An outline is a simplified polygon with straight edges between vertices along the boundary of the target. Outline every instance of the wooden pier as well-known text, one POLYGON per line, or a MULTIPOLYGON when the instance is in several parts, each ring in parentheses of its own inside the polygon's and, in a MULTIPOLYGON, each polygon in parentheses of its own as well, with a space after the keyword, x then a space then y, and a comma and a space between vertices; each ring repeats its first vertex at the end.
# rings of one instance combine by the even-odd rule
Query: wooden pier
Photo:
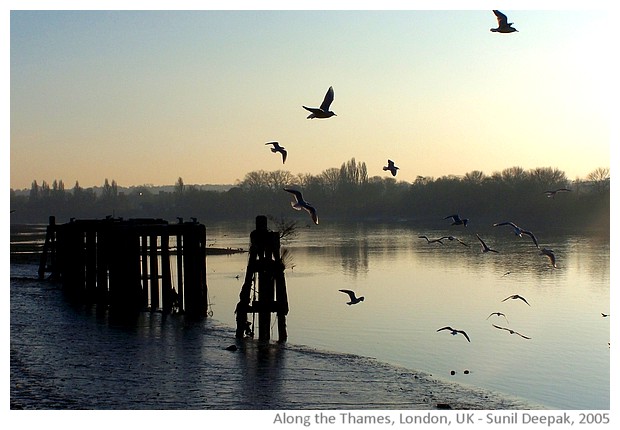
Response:
POLYGON ((278 341, 283 342, 287 341, 286 319, 289 309, 284 272, 285 268, 281 258, 279 232, 269 231, 267 227, 267 217, 259 215, 256 219, 256 229, 250 234, 250 243, 249 258, 244 283, 241 288, 240 299, 235 310, 237 327, 236 332, 236 337, 241 338, 254 335, 254 325, 248 321, 247 314, 258 314, 259 322, 259 340, 270 340, 271 313, 276 313, 278 324, 278 341))
POLYGON ((72 298, 88 303, 107 304, 111 309, 132 310, 146 310, 168 312, 175 310, 191 316, 206 316, 208 308, 206 269, 206 226, 194 221, 171 224, 161 219, 133 219, 125 220, 111 217, 101 220, 73 220, 64 224, 56 224, 54 217, 50 217, 39 268, 39 277, 43 278, 46 272, 50 272, 50 278, 60 280, 64 288, 72 298))

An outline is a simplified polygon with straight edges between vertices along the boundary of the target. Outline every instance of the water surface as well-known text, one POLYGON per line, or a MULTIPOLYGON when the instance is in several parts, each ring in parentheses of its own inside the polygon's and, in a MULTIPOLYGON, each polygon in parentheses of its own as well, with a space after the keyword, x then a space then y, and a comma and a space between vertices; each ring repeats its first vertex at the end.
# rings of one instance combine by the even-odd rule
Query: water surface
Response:
MULTIPOLYGON (((536 232, 541 247, 553 249, 557 258, 556 269, 527 236, 519 238, 507 227, 473 230, 450 228, 431 231, 409 226, 358 223, 351 225, 322 225, 299 229, 297 237, 282 243, 291 252, 286 275, 290 311, 287 321, 289 342, 334 351, 374 357, 383 361, 430 373, 439 377, 519 396, 557 409, 609 409, 610 318, 601 315, 610 313, 610 259, 608 238, 592 237, 576 234, 536 232), (428 244, 418 235, 426 235, 431 238, 454 235, 470 246, 464 246, 455 241, 443 240, 444 244, 428 244), (350 289, 365 297, 365 301, 355 306, 346 306, 347 296, 338 289, 350 289), (436 330, 445 326, 466 330, 472 341, 436 330), (474 233, 478 232, 489 245, 500 253, 482 253, 474 233), (526 339, 496 328, 492 324, 511 329, 532 338, 526 339), (530 306, 520 300, 502 300, 515 293, 525 297, 530 306), (489 314, 502 311, 507 318, 489 314)), ((247 254, 208 257, 209 294, 215 319, 234 326, 234 311, 247 262, 247 254)), ((210 240, 233 247, 247 247, 250 226, 232 226, 207 229, 210 240)), ((272 338, 277 339, 277 325, 272 318, 272 338)))

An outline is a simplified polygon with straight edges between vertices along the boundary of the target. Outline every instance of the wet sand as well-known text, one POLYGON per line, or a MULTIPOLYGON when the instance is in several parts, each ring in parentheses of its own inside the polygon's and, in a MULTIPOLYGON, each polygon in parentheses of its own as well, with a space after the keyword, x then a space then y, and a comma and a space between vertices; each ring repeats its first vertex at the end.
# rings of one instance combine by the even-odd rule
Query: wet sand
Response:
POLYGON ((93 410, 303 410, 359 410, 506 409, 545 409, 540 406, 499 394, 441 380, 432 376, 384 364, 370 358, 318 351, 289 343, 262 342, 254 339, 235 340, 233 328, 220 326, 214 320, 188 321, 182 316, 143 312, 129 320, 117 318, 105 309, 67 304, 57 286, 35 280, 11 278, 10 409, 93 410), (232 344, 237 346, 235 352, 225 349, 232 344))

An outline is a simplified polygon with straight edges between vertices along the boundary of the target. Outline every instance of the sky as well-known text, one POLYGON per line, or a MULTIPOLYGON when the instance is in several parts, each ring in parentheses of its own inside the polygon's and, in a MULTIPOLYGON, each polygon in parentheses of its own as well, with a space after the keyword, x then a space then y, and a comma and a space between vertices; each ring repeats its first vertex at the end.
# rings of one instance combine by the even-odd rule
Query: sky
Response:
POLYGON ((205 9, 189 3, 189 10, 131 10, 138 2, 94 2, 93 10, 77 10, 75 2, 53 11, 43 2, 15 2, 6 13, 10 23, 10 49, 4 54, 10 61, 10 188, 29 188, 33 182, 62 180, 66 188, 100 186, 108 178, 121 186, 174 184, 180 176, 185 184, 234 184, 253 170, 287 170, 294 174, 318 174, 353 158, 366 163, 369 176, 390 176, 382 168, 391 158, 400 169, 396 180, 413 182, 417 176, 463 175, 476 169, 488 175, 515 166, 529 170, 546 166, 564 171, 569 179, 583 179, 598 167, 610 168, 613 115, 611 94, 616 78, 611 50, 612 14, 596 4, 560 9, 524 7, 511 9, 512 2, 495 2, 519 31, 508 35, 488 31, 498 24, 489 4, 468 8, 429 9, 421 2, 413 9, 390 8, 390 1, 355 10, 336 7, 285 11, 279 2, 264 2, 265 8, 231 7, 205 9), (337 115, 328 119, 309 119, 302 105, 318 107, 330 85, 336 94, 331 108, 337 115), (289 151, 286 163, 264 143, 276 140, 289 151))

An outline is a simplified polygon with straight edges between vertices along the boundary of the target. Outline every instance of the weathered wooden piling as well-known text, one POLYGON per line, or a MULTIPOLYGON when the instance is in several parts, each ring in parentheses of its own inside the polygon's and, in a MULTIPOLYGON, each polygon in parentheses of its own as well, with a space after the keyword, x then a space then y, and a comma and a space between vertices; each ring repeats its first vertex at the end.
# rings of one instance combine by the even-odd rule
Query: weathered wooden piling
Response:
POLYGON ((124 220, 109 217, 103 220, 73 220, 65 224, 57 224, 51 216, 38 274, 42 279, 46 271, 51 271, 51 277, 58 279, 71 297, 84 302, 106 304, 115 309, 136 310, 147 309, 166 312, 177 310, 191 316, 205 316, 208 310, 206 268, 206 226, 193 221, 186 223, 181 220, 176 225, 160 219, 136 219, 124 220), (177 285, 175 290, 171 266, 176 256, 177 285), (176 253, 172 253, 171 238, 176 238, 176 253), (52 264, 48 266, 48 256, 52 264))
POLYGON ((267 218, 263 216, 256 216, 256 228, 250 235, 250 243, 249 258, 246 273, 235 312, 237 325, 236 332, 236 337, 253 336, 253 325, 247 319, 248 314, 258 314, 259 322, 259 340, 270 340, 270 329, 271 313, 276 313, 278 320, 279 343, 287 341, 286 318, 289 310, 284 273, 284 265, 281 259, 279 233, 269 231, 267 227, 267 218), (254 294, 252 297, 252 286, 254 286, 254 294))

